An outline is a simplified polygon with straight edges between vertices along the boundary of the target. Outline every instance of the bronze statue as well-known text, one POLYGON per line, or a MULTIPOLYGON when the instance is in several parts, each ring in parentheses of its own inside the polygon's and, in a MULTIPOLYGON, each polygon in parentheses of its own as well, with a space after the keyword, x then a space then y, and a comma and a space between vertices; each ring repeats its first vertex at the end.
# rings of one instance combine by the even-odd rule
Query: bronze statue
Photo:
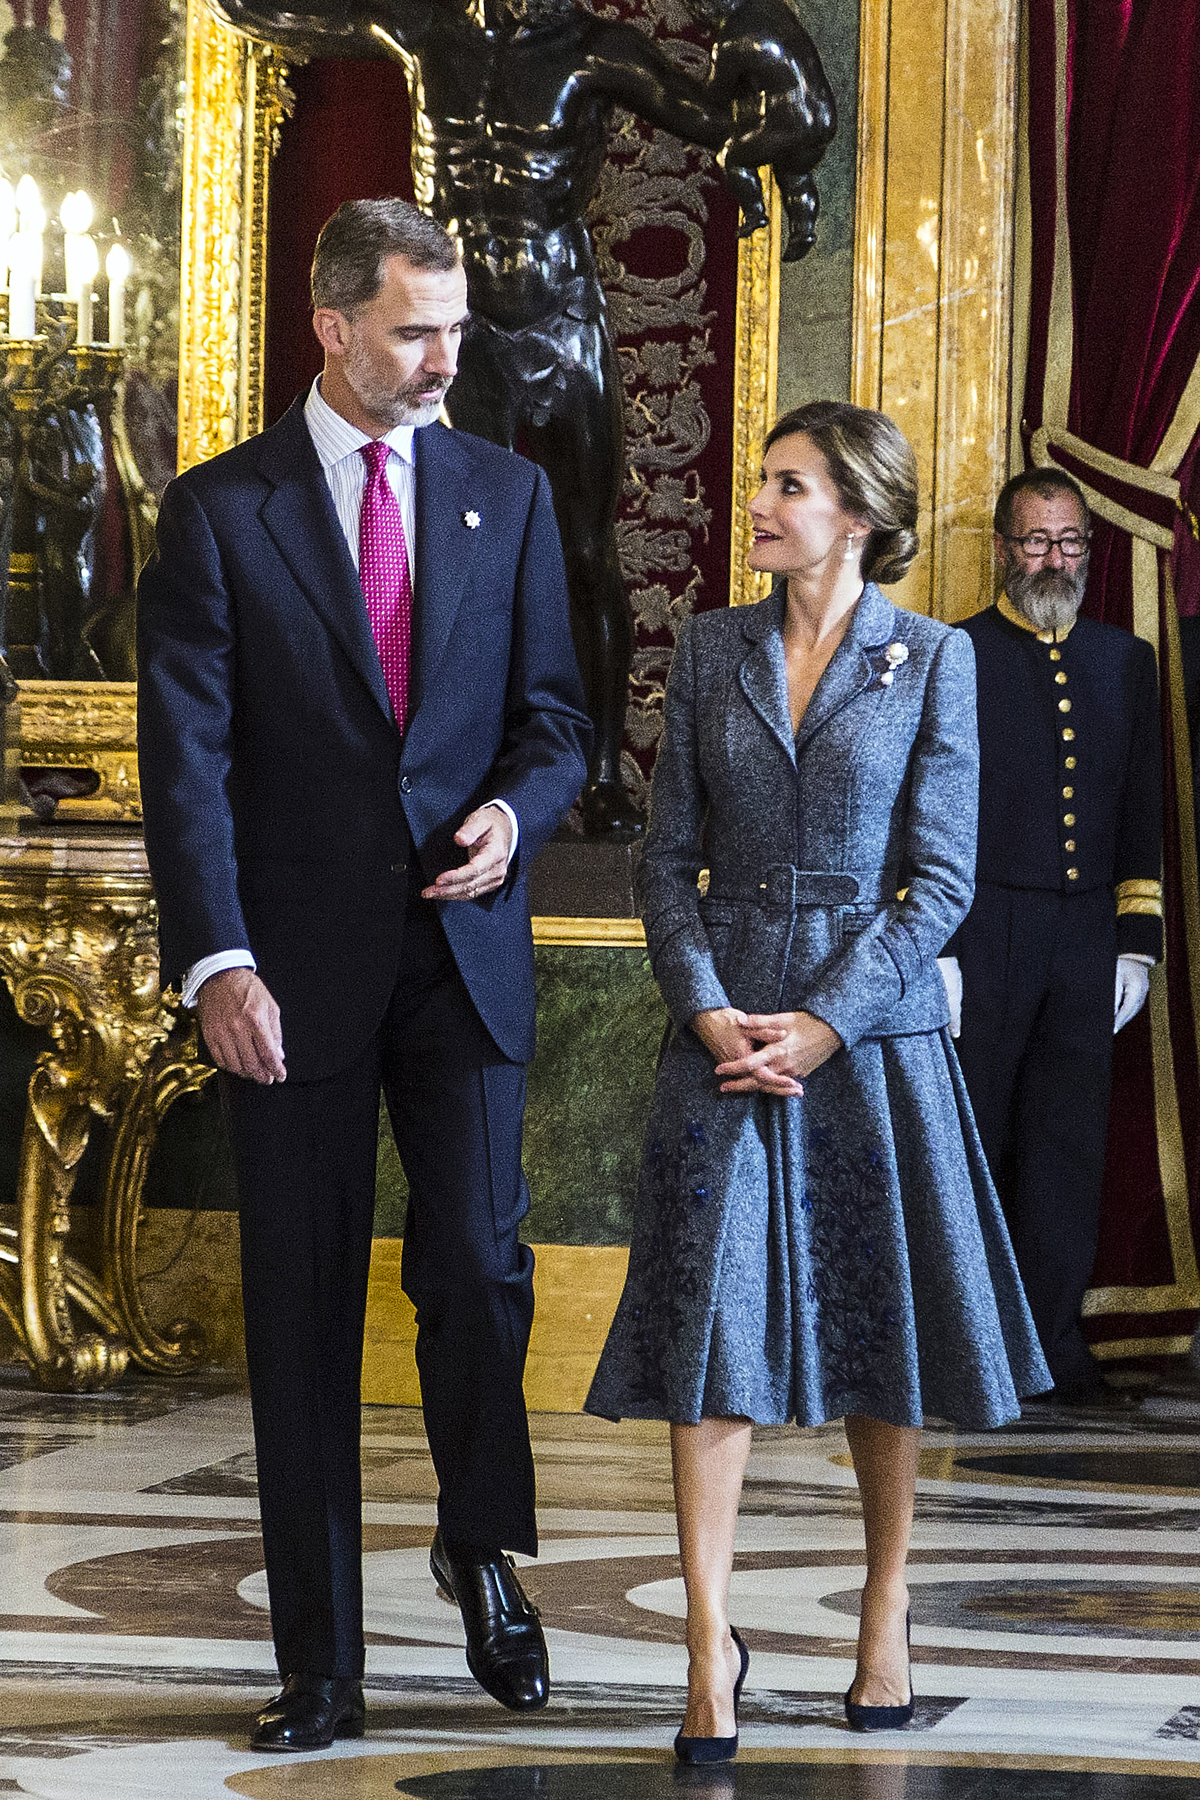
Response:
MULTIPOLYGON (((582 806, 588 835, 623 837, 640 830, 641 820, 620 782, 620 758, 634 630, 617 559, 614 523, 623 477, 622 388, 585 216, 602 172, 611 113, 619 106, 689 142, 718 151, 736 132, 733 111, 632 25, 603 20, 566 0, 356 0, 303 11, 286 10, 278 0, 213 0, 228 22, 251 35, 313 54, 390 54, 405 68, 413 114, 412 162, 417 203, 456 234, 463 247, 472 317, 447 405, 453 424, 531 455, 547 470, 565 551, 575 641, 596 735, 582 806)), ((798 155, 813 167, 833 135, 833 102, 813 52, 811 113, 798 155)))
POLYGON ((742 220, 739 236, 747 236, 769 223, 759 169, 769 163, 781 193, 790 230, 782 259, 799 260, 813 247, 819 203, 813 172, 836 129, 836 112, 815 45, 786 0, 685 0, 690 12, 701 24, 717 31, 711 54, 709 90, 718 104, 731 109, 735 130, 719 155, 727 186, 740 205, 742 220))

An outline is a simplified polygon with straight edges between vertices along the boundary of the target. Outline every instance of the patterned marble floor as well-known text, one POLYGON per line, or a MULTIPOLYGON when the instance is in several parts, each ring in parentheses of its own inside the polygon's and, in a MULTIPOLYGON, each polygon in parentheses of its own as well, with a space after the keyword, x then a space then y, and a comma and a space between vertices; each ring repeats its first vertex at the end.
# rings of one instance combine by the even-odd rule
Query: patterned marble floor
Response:
POLYGON ((106 1396, 56 1397, 34 1393, 19 1369, 0 1370, 0 1791, 52 1800, 371 1800, 398 1792, 418 1800, 647 1800, 681 1793, 777 1800, 1196 1800, 1200 1754, 1200 1403, 1161 1397, 1121 1419, 1037 1410, 1007 1432, 979 1438, 932 1430, 923 1456, 911 1582, 916 1717, 910 1731, 858 1739, 846 1730, 839 1700, 851 1674, 862 1537, 841 1430, 757 1434, 739 1534, 732 1612, 753 1652, 738 1765, 710 1772, 676 1770, 669 1755, 685 1674, 665 1430, 550 1415, 535 1418, 544 1551, 524 1575, 546 1625, 555 1685, 550 1709, 530 1720, 503 1713, 466 1675, 458 1615, 437 1598, 426 1565, 434 1484, 418 1413, 371 1407, 364 1414, 369 1736, 310 1757, 267 1759, 245 1750, 247 1719, 273 1689, 247 1400, 227 1382, 130 1381, 106 1396))

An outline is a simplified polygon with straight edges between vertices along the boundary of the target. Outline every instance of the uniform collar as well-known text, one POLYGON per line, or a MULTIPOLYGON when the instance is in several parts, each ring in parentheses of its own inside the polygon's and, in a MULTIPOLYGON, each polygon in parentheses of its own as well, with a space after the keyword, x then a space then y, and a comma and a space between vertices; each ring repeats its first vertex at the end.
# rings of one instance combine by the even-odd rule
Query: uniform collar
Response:
POLYGON ((1027 619, 1013 604, 1005 593, 1001 593, 997 603, 997 609, 1002 617, 1022 630, 1035 635, 1039 642, 1046 644, 1063 644, 1073 627, 1075 619, 1065 627, 1051 630, 1040 630, 1027 619))

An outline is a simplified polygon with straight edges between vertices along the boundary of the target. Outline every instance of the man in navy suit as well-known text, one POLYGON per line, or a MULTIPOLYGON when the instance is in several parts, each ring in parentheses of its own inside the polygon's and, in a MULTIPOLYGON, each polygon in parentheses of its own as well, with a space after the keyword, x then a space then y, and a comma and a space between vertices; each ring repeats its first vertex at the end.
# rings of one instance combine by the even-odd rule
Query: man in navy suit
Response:
POLYGON ((402 200, 349 202, 323 228, 313 266, 314 327, 325 352, 323 376, 275 427, 171 483, 139 594, 139 748, 147 850, 157 892, 164 980, 182 982, 222 1076, 238 1175, 247 1348, 272 1625, 284 1690, 259 1717, 252 1741, 261 1750, 307 1750, 362 1731, 360 1376, 374 1193, 377 1112, 382 1087, 410 1190, 402 1281, 417 1310, 417 1349, 426 1427, 440 1489, 432 1572, 463 1612, 471 1671, 506 1706, 540 1707, 549 1693, 544 1639, 505 1550, 535 1554, 534 1476, 521 1383, 532 1313, 532 1255, 517 1236, 529 1200, 519 1160, 526 1071, 534 1041, 533 960, 525 874, 583 782, 588 729, 569 630, 562 556, 545 476, 522 458, 435 422, 457 364, 467 288, 454 240, 402 200))

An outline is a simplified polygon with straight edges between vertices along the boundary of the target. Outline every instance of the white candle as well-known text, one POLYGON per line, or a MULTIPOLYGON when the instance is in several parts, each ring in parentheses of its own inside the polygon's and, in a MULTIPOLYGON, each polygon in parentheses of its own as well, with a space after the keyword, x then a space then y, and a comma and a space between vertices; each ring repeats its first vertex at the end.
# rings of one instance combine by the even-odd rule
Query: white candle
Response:
POLYGON ((125 313, 126 284, 131 268, 131 260, 124 246, 118 243, 109 248, 105 266, 109 283, 108 322, 108 340, 111 345, 119 347, 124 345, 126 333, 125 313))
POLYGON ((93 343, 93 307, 94 303, 93 284, 98 271, 99 261, 98 252, 94 241, 90 236, 82 235, 79 252, 79 265, 80 289, 78 303, 77 344, 86 345, 93 343))
POLYGON ((15 191, 14 200, 20 219, 19 229, 23 231, 31 229, 34 210, 41 211, 40 193, 35 180, 28 173, 20 178, 15 191))
POLYGON ((16 233, 9 242, 9 313, 8 330, 10 338, 32 338, 36 332, 36 275, 38 246, 32 234, 16 233))
POLYGON ((27 174, 22 176, 16 187, 15 199, 19 220, 19 236, 31 241, 31 248, 36 251, 33 264, 34 285, 35 297, 41 290, 43 251, 42 235, 45 228, 45 214, 37 184, 31 176, 27 174))
POLYGON ((82 189, 65 195, 60 211, 60 220, 64 230, 65 291, 68 301, 79 301, 82 289, 82 270, 87 257, 85 246, 89 241, 87 235, 94 211, 90 198, 82 189))

